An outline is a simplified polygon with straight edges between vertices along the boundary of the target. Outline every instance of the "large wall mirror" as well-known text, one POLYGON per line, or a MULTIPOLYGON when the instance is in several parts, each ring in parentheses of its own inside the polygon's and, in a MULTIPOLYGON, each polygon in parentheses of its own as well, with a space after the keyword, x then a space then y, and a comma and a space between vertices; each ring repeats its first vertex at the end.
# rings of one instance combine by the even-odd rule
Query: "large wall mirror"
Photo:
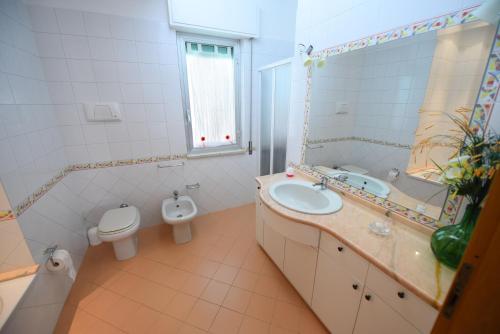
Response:
POLYGON ((449 189, 440 183, 435 165, 447 162, 453 153, 451 148, 444 145, 417 149, 417 144, 436 134, 455 133, 457 128, 447 115, 457 113, 469 118, 477 97, 495 33, 496 27, 478 22, 474 22, 404 38, 378 45, 327 57, 325 67, 312 67, 311 93, 308 134, 304 162, 319 172, 375 195, 384 198, 438 220, 449 189))

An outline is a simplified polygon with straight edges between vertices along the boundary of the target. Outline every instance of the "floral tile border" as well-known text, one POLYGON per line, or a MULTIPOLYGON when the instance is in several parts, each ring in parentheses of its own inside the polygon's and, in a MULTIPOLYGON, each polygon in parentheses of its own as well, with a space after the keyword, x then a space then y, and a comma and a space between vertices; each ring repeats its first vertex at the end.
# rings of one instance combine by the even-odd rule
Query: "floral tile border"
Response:
POLYGON ((12 210, 8 209, 9 210, 0 210, 0 212, 4 212, 0 218, 0 223, 3 222, 14 220, 16 219, 16 217, 12 210))
MULTIPOLYGON (((334 179, 334 178, 326 176, 329 180, 329 184, 338 190, 346 192, 356 197, 381 207, 392 212, 409 220, 423 225, 430 228, 435 229, 438 227, 436 220, 430 217, 383 198, 374 195, 334 179)), ((308 175, 317 178, 325 177, 325 175, 320 173, 308 166, 291 164, 295 168, 308 175)))
POLYGON ((14 208, 15 216, 18 217, 32 206, 37 201, 51 189, 60 181, 71 172, 78 171, 113 167, 137 165, 150 163, 183 159, 187 158, 187 154, 182 154, 178 155, 155 156, 144 158, 119 160, 91 163, 75 164, 67 166, 46 183, 40 187, 32 194, 14 208))
POLYGON ((478 19, 470 13, 478 6, 468 8, 431 19, 400 27, 381 33, 328 48, 313 53, 313 57, 325 56, 326 57, 340 54, 360 49, 367 47, 386 43, 392 41, 417 35, 428 32, 475 21, 478 19))
POLYGON ((393 142, 374 139, 364 137, 350 136, 348 137, 340 137, 324 138, 312 140, 307 140, 307 144, 318 144, 338 142, 349 141, 356 141, 363 142, 380 145, 393 147, 411 150, 412 146, 410 145, 393 142))
MULTIPOLYGON (((479 20, 471 13, 478 6, 474 6, 469 8, 427 20, 393 29, 385 32, 318 51, 312 54, 312 58, 328 57, 396 40, 475 21, 479 20)), ((480 131, 486 128, 500 88, 500 26, 499 26, 489 57, 488 63, 471 118, 471 125, 476 127, 480 131)), ((441 214, 438 221, 392 202, 379 198, 380 206, 390 209, 394 208, 400 214, 430 227, 437 228, 444 225, 453 224, 464 198, 458 196, 453 198, 449 192, 441 214), (421 220, 420 215, 426 218, 421 220)), ((309 123, 309 118, 312 90, 312 65, 307 68, 306 90, 304 116, 303 136, 299 169, 304 168, 306 148, 308 143, 309 123)), ((377 204, 377 199, 370 202, 377 204)), ((365 194, 369 197, 374 195, 365 194)))
MULTIPOLYGON (((487 130, 496 99, 499 93, 500 87, 500 24, 497 28, 496 35, 490 53, 488 61, 473 111, 471 116, 470 125, 472 128, 479 132, 487 130)), ((438 225, 442 226, 455 223, 457 214, 464 200, 461 196, 452 197, 449 192, 438 225)))

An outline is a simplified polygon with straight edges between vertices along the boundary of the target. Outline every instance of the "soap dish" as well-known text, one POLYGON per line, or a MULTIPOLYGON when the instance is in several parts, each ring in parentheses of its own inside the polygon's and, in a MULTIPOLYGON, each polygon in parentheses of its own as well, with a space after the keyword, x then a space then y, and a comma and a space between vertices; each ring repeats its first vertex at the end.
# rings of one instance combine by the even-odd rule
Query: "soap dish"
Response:
POLYGON ((385 222, 373 222, 368 225, 368 226, 371 232, 381 236, 388 236, 390 233, 390 226, 385 222))

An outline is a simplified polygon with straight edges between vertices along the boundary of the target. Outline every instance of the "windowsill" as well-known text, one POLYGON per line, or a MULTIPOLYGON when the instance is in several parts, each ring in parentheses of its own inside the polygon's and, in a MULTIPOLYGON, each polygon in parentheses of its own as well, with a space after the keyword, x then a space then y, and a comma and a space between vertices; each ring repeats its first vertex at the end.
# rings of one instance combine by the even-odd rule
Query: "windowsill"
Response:
POLYGON ((226 150, 208 152, 190 153, 187 154, 187 158, 190 159, 195 159, 199 158, 212 157, 225 156, 232 155, 245 154, 248 150, 241 148, 238 149, 226 150))

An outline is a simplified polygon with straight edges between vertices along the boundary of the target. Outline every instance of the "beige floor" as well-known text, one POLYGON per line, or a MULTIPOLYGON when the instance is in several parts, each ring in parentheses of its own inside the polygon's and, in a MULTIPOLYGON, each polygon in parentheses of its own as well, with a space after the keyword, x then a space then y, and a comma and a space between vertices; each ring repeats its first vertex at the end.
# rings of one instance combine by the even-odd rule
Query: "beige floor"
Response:
POLYGON ((192 225, 194 240, 181 246, 173 243, 169 227, 163 224, 140 230, 139 235, 139 255, 129 261, 115 261, 111 245, 106 243, 96 247, 89 248, 74 285, 62 312, 55 333, 208 333, 308 333, 328 333, 296 292, 255 241, 255 209, 253 204, 198 217, 192 225))

